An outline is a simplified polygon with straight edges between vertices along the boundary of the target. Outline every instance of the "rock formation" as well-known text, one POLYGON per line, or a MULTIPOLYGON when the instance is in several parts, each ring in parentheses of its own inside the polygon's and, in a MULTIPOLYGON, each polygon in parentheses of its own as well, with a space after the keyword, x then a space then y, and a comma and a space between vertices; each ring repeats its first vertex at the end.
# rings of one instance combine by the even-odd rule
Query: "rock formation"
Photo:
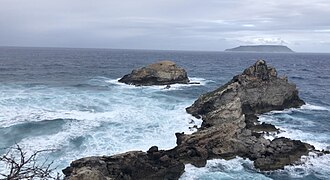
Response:
POLYGON ((275 132, 278 130, 272 125, 258 122, 257 114, 268 112, 272 110, 281 110, 286 108, 299 107, 305 103, 300 99, 295 85, 288 82, 287 78, 282 77, 278 77, 275 69, 267 66, 266 61, 260 60, 223 86, 212 92, 206 93, 196 100, 193 105, 187 108, 187 112, 198 118, 202 118, 203 122, 202 127, 195 133, 188 135, 181 133, 176 133, 177 141, 177 146, 171 150, 159 151, 157 147, 151 147, 147 153, 143 152, 130 152, 118 155, 98 157, 85 158, 72 162, 70 166, 63 171, 67 179, 82 179, 86 177, 91 177, 101 179, 178 179, 184 171, 184 164, 190 163, 198 167, 205 166, 207 160, 217 158, 230 159, 238 156, 252 160, 256 168, 266 171, 284 168, 284 166, 292 164, 300 160, 302 155, 307 155, 310 151, 314 151, 314 147, 303 142, 286 138, 277 138, 271 141, 261 136, 265 132, 275 132))
POLYGON ((203 95, 191 106, 187 108, 187 112, 197 117, 203 117, 203 126, 210 126, 216 124, 220 124, 224 122, 235 122, 240 119, 244 119, 243 115, 251 115, 264 113, 273 110, 281 110, 294 107, 295 108, 299 107, 305 103, 298 97, 298 92, 295 85, 288 82, 287 78, 283 77, 277 77, 276 68, 268 67, 265 61, 259 60, 252 66, 244 70, 244 72, 240 75, 236 76, 230 81, 228 83, 212 92, 207 93, 203 95))
POLYGON ((170 61, 159 61, 161 62, 154 63, 142 68, 133 70, 131 73, 126 75, 122 77, 119 81, 120 82, 128 84, 137 85, 147 86, 154 85, 168 85, 178 83, 182 84, 186 84, 190 82, 189 81, 186 71, 182 68, 178 67, 174 62, 170 61))
POLYGON ((154 146, 149 149, 147 153, 140 151, 133 151, 117 155, 112 156, 94 157, 83 158, 72 162, 70 166, 62 171, 66 175, 65 179, 76 180, 103 180, 116 179, 135 180, 139 179, 150 180, 167 180, 176 179, 181 176, 184 171, 184 164, 177 159, 172 158, 167 155, 164 151, 158 151, 158 147, 154 146))
POLYGON ((236 156, 245 157, 255 161, 255 166, 262 170, 271 170, 281 168, 294 162, 300 159, 300 155, 306 155, 313 147, 304 143, 283 138, 277 139, 270 141, 261 136, 260 132, 275 132, 278 130, 272 125, 263 123, 259 124, 256 115, 274 110, 282 110, 288 108, 297 108, 305 103, 300 99, 295 85, 288 82, 286 77, 277 77, 277 73, 275 69, 267 66, 266 61, 260 60, 249 68, 245 69, 243 73, 235 77, 225 85, 212 92, 207 93, 203 95, 191 106, 187 108, 187 112, 198 118, 202 117, 203 121, 201 130, 191 135, 179 135, 179 145, 175 148, 179 151, 188 151, 184 149, 192 145, 204 151, 208 152, 204 161, 211 158, 232 158, 236 156), (278 144, 284 145, 282 147, 276 148, 278 144))

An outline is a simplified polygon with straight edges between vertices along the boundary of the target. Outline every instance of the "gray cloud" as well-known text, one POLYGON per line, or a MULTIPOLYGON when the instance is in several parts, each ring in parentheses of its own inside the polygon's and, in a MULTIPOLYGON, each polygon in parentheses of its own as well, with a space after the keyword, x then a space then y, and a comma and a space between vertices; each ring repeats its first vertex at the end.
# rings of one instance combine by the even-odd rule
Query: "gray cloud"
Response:
POLYGON ((203 1, 191 0, 124 0, 120 1, 110 0, 100 0, 96 1, 88 0, 2 0, 0 8, 0 45, 33 46, 93 47, 149 49, 221 50, 243 44, 285 44, 298 51, 330 52, 330 2, 326 0, 304 0, 288 2, 287 0, 271 0, 267 1, 257 0, 207 0, 203 1))

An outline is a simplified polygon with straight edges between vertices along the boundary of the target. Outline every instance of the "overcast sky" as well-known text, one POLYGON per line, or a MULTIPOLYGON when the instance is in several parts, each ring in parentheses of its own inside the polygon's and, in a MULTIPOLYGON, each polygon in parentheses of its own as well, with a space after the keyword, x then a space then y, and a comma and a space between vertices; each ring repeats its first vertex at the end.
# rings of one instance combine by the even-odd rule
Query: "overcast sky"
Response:
POLYGON ((0 46, 77 47, 135 49, 212 50, 221 51, 225 49, 240 45, 261 44, 279 44, 286 45, 296 51, 307 52, 330 52, 330 0, 221 0, 0 0, 0 46))

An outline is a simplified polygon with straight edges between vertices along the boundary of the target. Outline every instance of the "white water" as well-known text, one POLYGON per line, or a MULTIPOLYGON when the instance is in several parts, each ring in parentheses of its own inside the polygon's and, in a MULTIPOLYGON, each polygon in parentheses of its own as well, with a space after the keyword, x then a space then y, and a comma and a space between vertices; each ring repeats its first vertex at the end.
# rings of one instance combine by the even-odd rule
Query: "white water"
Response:
MULTIPOLYGON (((79 89, 72 87, 50 87, 37 85, 32 87, 20 85, 4 85, 0 87, 0 128, 12 128, 16 131, 21 129, 15 129, 19 124, 23 126, 27 123, 46 123, 46 125, 30 130, 39 132, 29 132, 22 138, 16 138, 17 142, 25 149, 30 152, 43 149, 58 149, 55 153, 47 154, 55 159, 60 170, 68 165, 73 160, 83 157, 97 155, 110 155, 131 150, 145 150, 156 144, 161 149, 172 149, 176 144, 175 132, 193 133, 189 126, 200 125, 201 121, 196 119, 185 112, 185 108, 192 104, 195 99, 190 99, 171 96, 162 92, 187 90, 194 86, 203 86, 211 81, 199 78, 192 78, 193 82, 199 81, 201 84, 179 85, 172 85, 170 89, 165 89, 165 86, 136 87, 119 83, 114 79, 102 79, 90 80, 90 84, 105 88, 100 90, 79 89), (47 129, 49 121, 56 121, 59 125, 51 126, 55 129, 47 129)), ((270 179, 266 175, 258 173, 253 167, 253 162, 240 158, 236 158, 232 160, 208 160, 207 167, 197 168, 191 165, 186 165, 186 170, 181 180, 199 179, 270 179)), ((284 118, 302 121, 304 125, 313 126, 314 122, 302 117, 296 117, 290 113, 297 111, 302 112, 317 111, 328 112, 329 108, 307 104, 299 109, 291 109, 283 111, 275 111, 260 117, 261 121, 273 123, 283 130, 277 137, 283 136, 304 141, 313 145, 318 149, 329 149, 328 135, 323 133, 312 133, 297 129, 297 124, 281 123, 276 115, 281 114, 284 118)), ((288 173, 291 178, 299 178, 315 172, 321 173, 320 178, 326 177, 330 171, 327 165, 330 161, 329 155, 317 157, 310 155, 303 160, 307 163, 302 165, 288 166, 283 170, 276 173, 288 173)), ((26 129, 32 128, 29 125, 26 129)))
MULTIPOLYGON (((169 90, 162 87, 138 87, 126 85, 107 79, 103 83, 107 89, 98 91, 82 90, 74 88, 48 87, 44 86, 26 87, 22 85, 12 86, 2 86, 0 97, 0 125, 2 128, 13 129, 9 131, 20 131, 18 127, 27 125, 25 123, 36 123, 24 128, 25 130, 31 128, 22 138, 12 138, 18 143, 28 152, 45 149, 56 149, 55 155, 51 154, 61 168, 68 166, 71 161, 81 157, 97 155, 108 155, 133 150, 141 150, 145 151, 152 146, 156 145, 161 149, 168 149, 173 148, 176 144, 175 132, 193 133, 195 129, 188 128, 195 125, 199 126, 201 122, 185 112, 185 108, 192 104, 193 100, 165 95, 163 92, 180 90, 192 86, 196 86, 196 84, 186 85, 173 85, 169 90), (52 121, 58 121, 59 125, 50 131, 48 124, 52 121), (33 128, 39 123, 45 123, 45 125, 38 128, 33 128)), ((203 79, 195 79, 194 81, 201 80, 199 86, 203 86, 203 79)), ((4 144, 4 146, 9 146, 13 144, 4 144)))
POLYGON ((195 180, 202 179, 213 180, 224 179, 229 180, 246 179, 263 180, 267 180, 271 179, 267 177, 262 174, 256 174, 257 171, 253 169, 253 162, 248 160, 245 160, 241 158, 237 157, 237 158, 230 160, 221 160, 223 159, 211 160, 207 161, 207 163, 205 167, 200 168, 196 168, 195 166, 188 164, 185 168, 185 172, 180 179, 181 180, 195 180))

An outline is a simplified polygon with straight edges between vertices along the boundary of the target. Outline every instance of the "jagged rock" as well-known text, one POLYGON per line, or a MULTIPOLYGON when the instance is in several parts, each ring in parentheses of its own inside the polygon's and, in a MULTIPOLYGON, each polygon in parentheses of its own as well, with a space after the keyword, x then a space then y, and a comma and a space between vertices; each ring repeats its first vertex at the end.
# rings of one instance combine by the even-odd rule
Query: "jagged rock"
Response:
POLYGON ((286 78, 277 77, 277 73, 275 69, 267 66, 266 62, 262 60, 259 60, 252 66, 244 70, 244 72, 240 75, 236 76, 230 81, 228 83, 212 92, 207 93, 203 95, 191 106, 187 108, 187 112, 197 117, 203 117, 203 126, 210 126, 224 122, 232 122, 242 118, 243 115, 266 113, 272 110, 281 110, 294 107, 299 107, 305 103, 300 99, 295 85, 288 82, 286 78))
MULTIPOLYGON (((181 135, 180 139, 180 143, 176 149, 181 150, 191 146, 193 141, 193 146, 205 149, 208 153, 208 157, 202 159, 219 158, 232 158, 236 156, 246 157, 252 160, 256 160, 255 164, 258 169, 265 170, 270 170, 282 168, 296 161, 303 155, 304 155, 314 148, 305 148, 306 144, 288 139, 276 139, 271 142, 260 135, 259 131, 270 132, 278 132, 274 125, 264 123, 260 124, 256 115, 274 110, 281 110, 293 107, 299 107, 305 103, 298 97, 298 92, 295 85, 288 82, 286 78, 277 77, 276 68, 268 67, 265 61, 259 60, 255 64, 244 70, 242 74, 236 76, 225 85, 212 92, 203 95, 191 106, 186 109, 188 113, 203 119, 202 130, 190 135, 181 135), (270 148, 279 143, 284 146, 280 148, 270 148)), ((192 161, 188 163, 194 163, 193 159, 185 158, 192 161)))
POLYGON ((93 157, 78 159, 80 160, 73 161, 69 167, 63 170, 66 180, 87 179, 93 179, 108 180, 112 179, 121 180, 170 180, 177 179, 181 176, 184 171, 184 164, 168 155, 163 151, 158 151, 158 148, 154 146, 147 153, 140 151, 134 151, 116 155, 112 156, 93 157))
POLYGON ((262 156, 257 158, 254 162, 255 167, 261 170, 265 170, 269 171, 270 170, 283 169, 285 165, 289 165, 300 160, 301 156, 306 155, 312 150, 314 150, 314 147, 308 144, 295 140, 291 140, 287 138, 277 138, 272 141, 270 145, 266 147, 266 151, 263 151, 263 155, 262 156))
POLYGON ((203 120, 202 127, 195 133, 188 135, 181 133, 176 133, 177 141, 177 146, 173 149, 164 151, 155 146, 151 147, 147 152, 135 151, 113 156, 109 156, 85 158, 72 162, 70 166, 63 171, 67 179, 73 180, 76 179, 125 179, 129 180, 134 179, 178 179, 184 170, 184 164, 190 163, 198 167, 205 166, 207 160, 217 158, 230 159, 238 156, 249 159, 254 161, 255 167, 264 171, 284 168, 284 166, 292 164, 299 160, 302 155, 307 155, 309 151, 314 151, 314 147, 300 141, 291 140, 287 138, 277 138, 272 141, 265 139, 259 131, 262 130, 268 132, 278 130, 272 125, 259 123, 257 115, 263 113, 273 110, 280 110, 293 107, 299 107, 305 103, 298 96, 298 92, 295 85, 288 82, 286 78, 277 77, 277 73, 275 69, 267 66, 266 61, 260 60, 223 86, 212 92, 204 94, 191 106, 187 108, 187 112, 203 120))
POLYGON ((154 85, 168 85, 178 83, 182 84, 186 84, 190 82, 189 81, 186 71, 182 68, 178 67, 174 62, 170 61, 159 61, 161 62, 154 63, 142 68, 133 70, 131 73, 126 75, 122 77, 119 81, 120 82, 128 84, 137 85, 147 86, 154 85))
POLYGON ((249 129, 253 131, 253 132, 262 133, 264 132, 269 133, 279 133, 279 129, 274 126, 274 125, 266 123, 260 123, 262 124, 258 124, 251 127, 249 129))

